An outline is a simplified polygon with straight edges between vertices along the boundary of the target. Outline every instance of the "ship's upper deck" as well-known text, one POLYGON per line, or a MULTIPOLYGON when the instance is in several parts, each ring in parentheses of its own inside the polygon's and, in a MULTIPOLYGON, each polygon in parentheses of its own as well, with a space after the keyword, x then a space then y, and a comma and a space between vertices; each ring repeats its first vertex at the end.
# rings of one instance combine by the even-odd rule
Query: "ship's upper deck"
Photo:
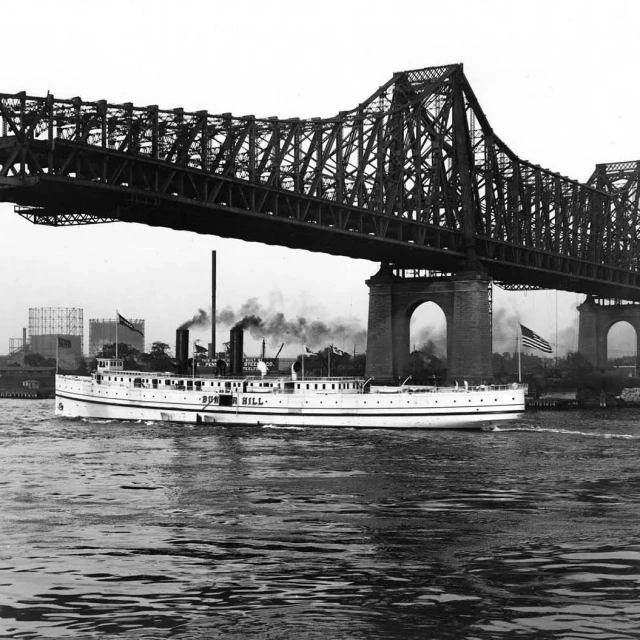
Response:
POLYGON ((222 376, 213 374, 197 375, 182 375, 171 372, 149 372, 124 370, 122 359, 108 358, 99 358, 96 372, 91 375, 97 384, 108 386, 141 388, 152 389, 168 389, 205 392, 210 393, 288 393, 309 392, 326 393, 357 393, 363 391, 364 379, 352 377, 309 377, 299 378, 295 376, 289 377, 263 376, 222 376))

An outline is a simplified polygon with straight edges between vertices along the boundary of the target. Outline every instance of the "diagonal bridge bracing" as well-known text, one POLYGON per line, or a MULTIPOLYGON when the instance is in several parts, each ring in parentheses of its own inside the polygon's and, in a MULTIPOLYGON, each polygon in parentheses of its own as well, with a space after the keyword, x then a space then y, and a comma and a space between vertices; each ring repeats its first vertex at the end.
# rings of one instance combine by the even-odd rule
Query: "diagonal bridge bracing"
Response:
POLYGON ((399 72, 361 104, 332 118, 282 119, 141 107, 17 94, 0 94, 0 200, 16 203, 16 211, 34 223, 59 226, 118 221, 134 222, 392 263, 398 269, 431 269, 448 272, 480 268, 507 285, 566 289, 608 298, 640 299, 640 257, 638 253, 638 161, 597 166, 590 180, 583 184, 518 158, 493 131, 463 72, 462 64, 399 72))

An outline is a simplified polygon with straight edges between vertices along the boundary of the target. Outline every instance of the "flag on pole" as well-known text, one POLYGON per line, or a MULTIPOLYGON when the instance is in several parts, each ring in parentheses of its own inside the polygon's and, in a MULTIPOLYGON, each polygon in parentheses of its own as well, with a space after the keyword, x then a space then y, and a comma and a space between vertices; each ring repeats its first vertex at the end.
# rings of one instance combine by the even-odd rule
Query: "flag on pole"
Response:
POLYGON ((333 346, 331 346, 332 353, 338 356, 344 356, 344 352, 341 350, 333 346))
POLYGON ((195 349, 195 353, 197 354, 208 353, 208 349, 197 344, 194 345, 195 349))
POLYGON ((139 329, 135 327, 133 323, 122 316, 121 314, 117 313, 118 317, 118 324, 120 324, 126 327, 130 330, 134 332, 136 332, 143 336, 144 336, 143 332, 139 329))
POLYGON ((530 329, 521 324, 522 340, 522 346, 537 349, 547 353, 552 353, 552 348, 550 344, 530 329))
POLYGON ((72 345, 71 340, 58 336, 57 341, 58 339, 58 348, 72 348, 72 345))
POLYGON ((318 354, 318 353, 313 351, 310 349, 305 345, 304 346, 304 355, 310 355, 317 356, 318 354))

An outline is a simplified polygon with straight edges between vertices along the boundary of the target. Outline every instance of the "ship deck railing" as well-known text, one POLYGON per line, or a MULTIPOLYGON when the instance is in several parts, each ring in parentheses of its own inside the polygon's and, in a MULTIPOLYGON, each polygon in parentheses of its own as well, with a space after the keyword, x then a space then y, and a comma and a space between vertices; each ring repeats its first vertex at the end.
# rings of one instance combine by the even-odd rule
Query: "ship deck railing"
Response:
MULTIPOLYGON (((195 385, 188 385, 189 381, 208 380, 228 380, 238 382, 248 382, 265 381, 295 383, 336 383, 355 382, 361 384, 365 382, 363 378, 355 376, 307 377, 300 377, 296 379, 286 376, 269 375, 264 377, 259 375, 253 376, 229 376, 213 374, 199 375, 195 377, 188 375, 179 375, 172 372, 148 372, 123 370, 115 371, 99 372, 101 376, 128 377, 134 378, 133 384, 137 388, 158 388, 146 383, 144 379, 165 379, 169 378, 183 382, 175 386, 176 390, 195 389, 195 385)), ((360 391, 368 392, 371 387, 377 389, 384 388, 387 393, 429 393, 448 392, 463 393, 471 391, 491 391, 527 389, 528 384, 519 382, 500 384, 491 384, 447 386, 431 385, 413 385, 407 384, 394 387, 386 385, 376 385, 373 378, 364 389, 360 388, 360 391)), ((273 392, 279 393, 304 392, 308 389, 288 389, 273 387, 273 392)), ((67 378, 83 380, 88 376, 63 374, 67 378)), ((238 392, 239 388, 231 391, 238 392)))

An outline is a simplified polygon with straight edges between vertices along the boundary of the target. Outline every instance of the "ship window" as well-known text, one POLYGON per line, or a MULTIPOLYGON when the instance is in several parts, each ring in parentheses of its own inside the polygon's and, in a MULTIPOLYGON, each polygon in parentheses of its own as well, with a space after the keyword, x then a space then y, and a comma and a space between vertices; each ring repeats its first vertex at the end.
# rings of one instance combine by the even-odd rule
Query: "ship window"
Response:
POLYGON ((310 387, 310 385, 308 384, 306 384, 306 389, 309 389, 310 387))
POLYGON ((314 386, 315 389, 318 389, 318 385, 316 383, 314 386))
POLYGON ((331 387, 333 389, 335 389, 335 384, 332 384, 331 387))
POLYGON ((324 389, 326 389, 326 384, 323 384, 322 387, 324 389))

